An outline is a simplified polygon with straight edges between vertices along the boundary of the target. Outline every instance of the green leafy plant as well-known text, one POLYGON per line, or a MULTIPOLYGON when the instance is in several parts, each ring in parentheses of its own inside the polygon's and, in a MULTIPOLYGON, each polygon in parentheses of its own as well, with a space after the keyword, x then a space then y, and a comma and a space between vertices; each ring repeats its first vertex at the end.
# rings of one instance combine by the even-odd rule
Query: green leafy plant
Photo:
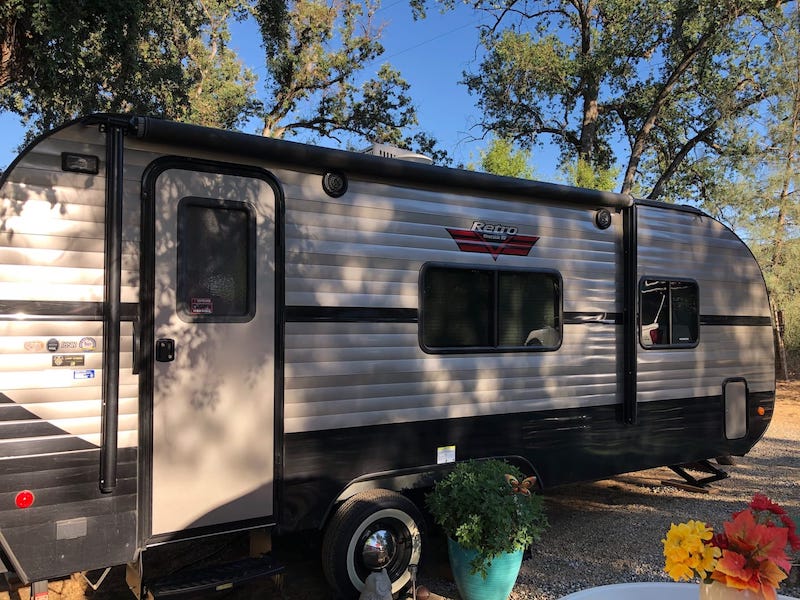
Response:
POLYGON ((485 579, 492 559, 502 554, 522 550, 539 539, 542 532, 548 525, 541 497, 530 492, 535 483, 535 478, 525 478, 518 468, 499 459, 466 461, 456 465, 452 472, 438 482, 426 498, 426 504, 434 518, 448 536, 463 547, 478 552, 471 564, 472 574, 480 572, 485 579))

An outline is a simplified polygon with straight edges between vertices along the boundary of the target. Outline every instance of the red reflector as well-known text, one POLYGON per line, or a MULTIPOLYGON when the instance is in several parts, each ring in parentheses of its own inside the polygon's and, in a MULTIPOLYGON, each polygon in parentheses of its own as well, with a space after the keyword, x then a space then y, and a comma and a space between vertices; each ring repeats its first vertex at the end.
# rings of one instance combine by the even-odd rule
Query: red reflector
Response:
POLYGON ((34 494, 30 490, 25 490, 20 492, 16 495, 15 502, 17 507, 22 509, 31 507, 35 500, 34 494))
POLYGON ((656 329, 651 329, 649 333, 653 344, 657 344, 659 340, 659 331, 656 327, 656 329))

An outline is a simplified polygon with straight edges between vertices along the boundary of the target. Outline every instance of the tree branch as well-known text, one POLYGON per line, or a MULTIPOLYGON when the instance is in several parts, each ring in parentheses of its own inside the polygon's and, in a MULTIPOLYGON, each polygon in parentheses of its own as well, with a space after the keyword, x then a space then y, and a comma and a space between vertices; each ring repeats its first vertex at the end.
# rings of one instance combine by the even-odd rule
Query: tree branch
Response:
POLYGON ((671 92, 679 80, 704 48, 705 49, 718 31, 718 24, 713 28, 706 30, 693 47, 689 48, 675 68, 669 76, 651 105, 647 116, 637 134, 633 145, 630 159, 624 177, 621 193, 630 193, 642 154, 645 148, 646 142, 663 108, 666 104, 671 92))
POLYGON ((736 114, 764 98, 764 94, 757 94, 736 104, 728 114, 721 115, 681 146, 680 150, 674 155, 667 168, 661 175, 648 196, 649 200, 656 200, 661 196, 667 183, 674 175, 689 153, 701 143, 705 143, 716 151, 723 151, 720 147, 712 142, 712 136, 722 122, 732 114, 736 114))

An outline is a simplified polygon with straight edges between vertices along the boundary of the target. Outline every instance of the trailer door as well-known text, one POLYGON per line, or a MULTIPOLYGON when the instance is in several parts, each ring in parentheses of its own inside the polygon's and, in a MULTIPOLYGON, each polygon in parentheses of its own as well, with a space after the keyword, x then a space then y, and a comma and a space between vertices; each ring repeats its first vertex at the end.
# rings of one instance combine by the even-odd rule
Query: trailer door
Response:
POLYGON ((270 522, 273 513, 275 437, 275 223, 277 188, 268 177, 246 176, 208 165, 204 171, 167 167, 152 176, 153 212, 152 241, 154 245, 153 328, 151 522, 150 537, 199 527, 218 526, 254 519, 259 523, 270 522))

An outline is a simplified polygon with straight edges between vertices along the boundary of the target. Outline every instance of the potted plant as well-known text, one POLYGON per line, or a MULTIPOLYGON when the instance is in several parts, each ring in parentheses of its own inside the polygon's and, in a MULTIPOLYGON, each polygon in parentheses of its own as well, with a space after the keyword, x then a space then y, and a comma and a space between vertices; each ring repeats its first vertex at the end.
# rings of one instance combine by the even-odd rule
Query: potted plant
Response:
POLYGON ((463 600, 506 600, 512 589, 520 569, 523 550, 539 538, 547 523, 541 497, 530 492, 535 485, 535 477, 526 478, 518 468, 502 460, 489 459, 468 461, 457 464, 451 472, 436 484, 433 490, 426 498, 426 504, 434 519, 448 537, 448 552, 453 575, 463 600))
POLYGON ((665 571, 676 581, 690 580, 696 576, 700 578, 700 598, 711 600, 775 600, 777 589, 781 581, 787 578, 791 565, 786 553, 787 546, 794 550, 800 550, 800 543, 795 524, 783 508, 762 494, 755 494, 747 509, 732 514, 732 519, 723 524, 724 532, 715 534, 710 525, 693 520, 676 525, 672 524, 664 540, 665 571))

